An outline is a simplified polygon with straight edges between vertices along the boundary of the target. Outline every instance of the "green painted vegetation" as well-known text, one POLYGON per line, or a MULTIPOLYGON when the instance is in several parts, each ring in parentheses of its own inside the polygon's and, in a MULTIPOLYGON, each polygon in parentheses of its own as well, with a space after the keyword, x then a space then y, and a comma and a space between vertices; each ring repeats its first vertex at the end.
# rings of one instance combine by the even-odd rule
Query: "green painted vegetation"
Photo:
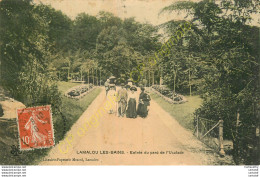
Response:
MULTIPOLYGON (((134 17, 122 19, 108 12, 101 12, 95 16, 83 13, 79 14, 73 19, 48 5, 34 3, 30 0, 0 0, 0 46, 1 70, 0 85, 10 93, 11 97, 23 103, 28 107, 46 104, 51 104, 54 117, 58 116, 60 112, 69 114, 67 125, 71 125, 75 119, 88 105, 92 97, 82 99, 82 103, 64 98, 59 91, 63 92, 74 84, 70 83, 57 87, 57 81, 84 81, 96 85, 102 83, 113 74, 117 79, 117 84, 124 83, 130 78, 131 71, 135 70, 134 81, 140 76, 140 82, 135 84, 149 86, 162 82, 170 89, 182 94, 195 93, 200 94, 203 102, 196 112, 198 116, 215 121, 223 118, 225 129, 224 136, 232 140, 234 145, 234 156, 237 164, 259 164, 259 139, 259 126, 260 109, 259 100, 260 96, 259 53, 259 27, 251 23, 253 15, 259 14, 259 2, 255 0, 226 0, 221 2, 210 0, 203 0, 196 2, 184 1, 176 2, 161 10, 168 13, 182 11, 187 14, 187 18, 180 20, 171 20, 163 24, 156 26, 150 24, 137 22, 134 17), (159 54, 156 58, 157 62, 151 65, 151 59, 155 57, 155 52, 161 50, 162 42, 170 36, 180 38, 167 50, 167 55, 159 54), (191 28, 184 34, 180 34, 180 25, 187 21, 191 22, 191 28), (159 34, 160 28, 164 30, 166 34, 159 34), (145 65, 141 69, 137 67, 145 65)), ((63 125, 58 122, 56 127, 63 125)), ((178 109, 176 104, 176 114, 178 109)), ((58 139, 63 136, 58 135, 58 139)))
POLYGON ((80 85, 82 84, 80 83, 76 83, 61 81, 60 80, 57 84, 58 86, 58 90, 63 94, 69 89, 75 86, 80 85))
MULTIPOLYGON (((56 144, 63 139, 66 132, 69 131, 72 126, 78 119, 88 107, 92 102, 101 92, 101 88, 97 88, 92 91, 81 99, 77 100, 65 97, 66 96, 61 96, 62 105, 60 105, 60 112, 56 110, 53 114, 54 133, 55 139, 56 144)), ((0 143, 0 153, 1 159, 0 164, 11 165, 33 165, 39 163, 43 157, 47 155, 50 149, 36 149, 29 151, 23 151, 19 156, 14 156, 9 152, 12 150, 10 146, 0 143)), ((70 88, 80 84, 76 83, 60 82, 58 84, 59 91, 63 93, 70 88)), ((8 133, 13 134, 13 132, 8 132, 8 124, 4 126, 1 124, 3 127, 3 131, 8 133)), ((6 136, 1 133, 0 136, 6 136)))
POLYGON ((184 127, 190 130, 192 130, 194 129, 193 122, 193 118, 194 118, 193 114, 196 109, 200 107, 202 103, 202 99, 198 96, 186 96, 186 97, 188 100, 188 102, 181 104, 171 104, 166 101, 155 93, 152 93, 151 95, 152 99, 156 101, 162 108, 172 116, 184 127))
MULTIPOLYGON (((61 110, 62 114, 66 117, 66 131, 68 131, 71 127, 78 119, 82 114, 88 107, 92 102, 99 94, 101 92, 101 88, 96 88, 89 94, 78 100, 65 97, 66 96, 62 96, 62 101, 61 110)), ((57 133, 58 131, 61 135, 61 132, 63 132, 63 127, 65 126, 59 126, 59 129, 57 129, 57 133)), ((60 119, 60 124, 63 124, 63 119, 60 119)))

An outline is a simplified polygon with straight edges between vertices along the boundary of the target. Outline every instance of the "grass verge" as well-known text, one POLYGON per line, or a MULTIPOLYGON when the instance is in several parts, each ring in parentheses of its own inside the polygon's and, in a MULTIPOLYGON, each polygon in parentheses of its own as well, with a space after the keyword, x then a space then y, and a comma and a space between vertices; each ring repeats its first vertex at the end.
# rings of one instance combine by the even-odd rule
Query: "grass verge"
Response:
MULTIPOLYGON (((93 90, 88 94, 82 98, 78 100, 69 98, 64 96, 62 96, 62 103, 61 110, 63 117, 64 118, 59 117, 56 121, 58 121, 55 123, 56 127, 54 127, 56 132, 55 131, 57 138, 58 140, 62 139, 64 135, 64 130, 65 132, 69 131, 72 126, 78 119, 82 114, 99 94, 101 92, 101 88, 97 88, 93 90), (66 126, 64 126, 64 119, 66 119, 65 122, 66 126)), ((59 82, 58 85, 59 90, 62 92, 62 95, 70 88, 76 85, 73 83, 59 82)))
POLYGON ((57 83, 59 91, 63 93, 61 94, 63 94, 69 89, 75 86, 80 85, 82 84, 80 83, 76 83, 68 82, 60 81, 57 83))
POLYGON ((185 96, 188 100, 188 102, 181 104, 171 104, 166 101, 154 92, 151 92, 151 96, 153 100, 157 102, 162 108, 172 116, 179 122, 181 126, 190 130, 193 130, 193 116, 192 114, 194 113, 195 109, 199 108, 202 102, 202 99, 198 96, 185 96))

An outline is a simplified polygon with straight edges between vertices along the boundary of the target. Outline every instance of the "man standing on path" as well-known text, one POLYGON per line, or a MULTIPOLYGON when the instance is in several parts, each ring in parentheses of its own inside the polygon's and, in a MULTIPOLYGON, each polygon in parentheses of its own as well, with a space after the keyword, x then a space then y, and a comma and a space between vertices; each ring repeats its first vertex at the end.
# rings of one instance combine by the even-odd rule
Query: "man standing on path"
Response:
POLYGON ((126 110, 128 95, 127 90, 125 88, 123 82, 121 85, 121 89, 119 90, 117 96, 118 94, 118 99, 117 97, 118 103, 118 117, 122 116, 123 117, 124 117, 126 110))
POLYGON ((108 78, 107 80, 104 84, 106 92, 106 96, 108 94, 110 81, 108 78))

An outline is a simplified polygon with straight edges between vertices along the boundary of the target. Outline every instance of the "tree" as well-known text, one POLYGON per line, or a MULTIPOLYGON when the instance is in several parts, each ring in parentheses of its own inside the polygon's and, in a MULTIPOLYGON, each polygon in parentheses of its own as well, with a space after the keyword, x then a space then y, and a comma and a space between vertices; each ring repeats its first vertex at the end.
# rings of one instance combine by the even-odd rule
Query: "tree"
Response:
POLYGON ((40 4, 36 6, 35 5, 35 10, 48 24, 48 31, 47 33, 49 42, 51 44, 49 48, 52 53, 56 53, 62 50, 68 51, 73 45, 71 45, 71 37, 72 39, 71 32, 73 24, 73 23, 71 19, 60 11, 58 11, 53 8, 49 5, 40 4))
POLYGON ((47 64, 54 58, 48 48, 50 44, 48 38, 48 24, 44 17, 40 16, 38 13, 39 9, 28 0, 4 0, 0 2, 0 19, 1 23, 0 32, 1 39, 0 37, 1 77, 1 85, 16 99, 22 102, 27 106, 31 106, 44 103, 56 105, 60 105, 60 97, 55 82, 55 78, 47 64))
POLYGON ((102 29, 101 22, 95 16, 91 16, 84 13, 82 13, 78 15, 74 21, 74 23, 73 28, 71 32, 71 38, 69 39, 72 39, 73 47, 71 47, 75 50, 79 49, 79 48, 83 50, 88 50, 95 49, 96 45, 96 41, 98 36, 102 29))
POLYGON ((195 53, 200 58, 199 62, 203 72, 198 75, 203 81, 200 87, 203 99, 203 105, 196 111, 199 115, 205 118, 217 120, 224 119, 225 131, 225 137, 233 140, 234 144, 234 155, 236 163, 242 162, 247 164, 258 163, 255 154, 260 149, 257 149, 258 145, 253 141, 258 135, 254 133, 259 125, 257 122, 256 113, 253 109, 259 99, 259 93, 257 92, 259 76, 259 61, 258 63, 259 54, 255 48, 257 39, 255 34, 259 33, 259 28, 248 26, 252 13, 257 12, 258 1, 227 0, 217 4, 213 1, 205 0, 197 3, 187 2, 179 2, 165 8, 166 11, 181 10, 186 10, 193 21, 192 29, 199 37, 197 41, 200 47, 195 50, 196 46, 192 43, 187 51, 195 53), (240 113, 240 120, 239 129, 237 126, 237 114, 240 113), (249 146, 253 147, 253 150, 250 150, 249 146), (236 133, 236 129, 239 131, 236 133), (246 144, 250 144, 248 147, 246 144))
POLYGON ((97 39, 96 50, 98 62, 99 64, 106 73, 114 75, 117 77, 123 76, 129 78, 130 76, 130 72, 142 61, 146 54, 158 48, 159 44, 158 40, 160 36, 156 35, 157 29, 151 25, 137 23, 133 18, 122 20, 115 17, 111 14, 105 13, 99 18, 105 27, 99 35, 97 39))

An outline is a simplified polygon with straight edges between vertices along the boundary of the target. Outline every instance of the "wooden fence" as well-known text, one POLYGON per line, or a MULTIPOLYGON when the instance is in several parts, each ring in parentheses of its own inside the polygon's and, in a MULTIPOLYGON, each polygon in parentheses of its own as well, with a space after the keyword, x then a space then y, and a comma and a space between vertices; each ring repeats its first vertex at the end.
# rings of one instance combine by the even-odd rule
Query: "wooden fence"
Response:
POLYGON ((221 156, 223 156, 225 155, 223 142, 223 120, 215 121, 202 118, 195 116, 194 121, 194 130, 193 134, 201 141, 210 147, 218 151, 221 156))

